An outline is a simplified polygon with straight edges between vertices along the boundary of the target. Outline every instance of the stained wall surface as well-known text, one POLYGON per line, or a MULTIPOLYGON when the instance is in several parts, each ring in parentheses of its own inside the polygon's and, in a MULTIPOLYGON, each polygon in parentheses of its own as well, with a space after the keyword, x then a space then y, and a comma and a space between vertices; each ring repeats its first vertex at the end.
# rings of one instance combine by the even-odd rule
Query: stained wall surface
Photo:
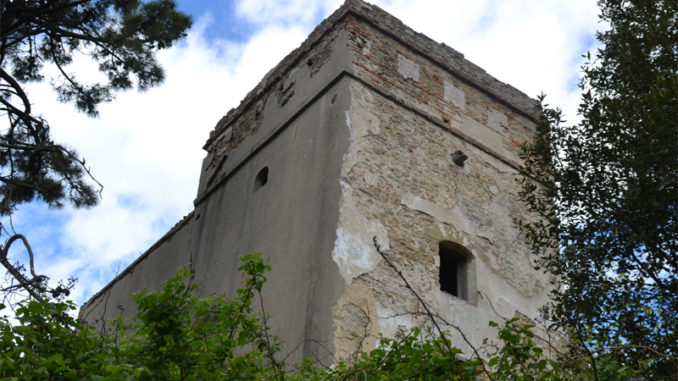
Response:
POLYGON ((496 337, 496 332, 487 326, 487 322, 523 315, 535 318, 538 314, 537 308, 547 302, 545 295, 550 280, 533 269, 528 250, 522 242, 512 220, 529 218, 515 197, 517 190, 517 170, 437 125, 358 82, 352 82, 352 103, 349 120, 353 140, 342 168, 342 193, 337 237, 332 255, 348 287, 333 310, 336 344, 339 358, 349 358, 356 349, 366 350, 374 343, 379 332, 392 335, 400 328, 426 323, 421 304, 374 247, 374 236, 387 256, 434 312, 445 319, 457 345, 466 350, 470 349, 456 333, 452 326, 460 327, 475 346, 480 347, 484 338, 496 337), (439 243, 449 241, 463 245, 473 256, 468 269, 471 295, 465 300, 440 290, 439 275, 439 243), (458 149, 469 157, 462 168, 455 164, 450 154, 458 149), (366 326, 372 340, 362 340, 366 326))
MULTIPOLYGON (((512 220, 531 218, 516 198, 519 145, 534 133, 534 100, 495 79, 451 49, 414 32, 378 8, 356 0, 349 0, 310 35, 307 41, 273 69, 239 106, 221 119, 208 139, 194 211, 82 308, 81 316, 95 325, 112 316, 132 317, 135 311, 129 294, 143 287, 156 288, 181 265, 189 264, 203 295, 216 294, 233 295, 240 284, 238 256, 258 250, 270 259, 273 268, 263 294, 273 331, 286 343, 282 353, 294 352, 287 360, 296 361, 309 355, 325 365, 374 347, 379 333, 393 335, 400 329, 425 322, 420 304, 376 249, 375 240, 420 296, 445 321, 462 329, 473 346, 496 334, 486 322, 516 316, 537 317, 537 308, 545 303, 549 279, 532 269, 529 253, 512 220), (465 246, 471 256, 465 274, 469 293, 464 299, 439 289, 439 244, 445 240, 465 246), (462 167, 454 162, 451 154, 460 149, 468 158, 462 167), (264 185, 256 178, 265 167, 268 174, 264 185)), ((454 344, 468 350, 467 344, 453 331, 454 344)))
POLYGON ((307 356, 316 356, 331 363, 332 339, 332 321, 330 312, 343 287, 343 281, 330 255, 334 238, 340 194, 339 176, 341 160, 348 141, 347 128, 318 128, 318 126, 345 126, 346 99, 338 95, 347 84, 340 83, 316 101, 229 176, 228 180, 199 204, 186 223, 165 242, 146 256, 127 274, 118 280, 103 294, 83 309, 82 317, 99 319, 107 303, 106 317, 113 317, 123 311, 125 317, 134 314, 133 304, 128 295, 142 287, 156 288, 182 265, 190 264, 194 281, 199 284, 202 295, 217 294, 234 295, 242 280, 239 268, 239 255, 259 251, 269 258, 273 269, 264 290, 265 309, 271 314, 272 333, 287 343, 286 349, 293 349, 297 352, 290 359, 300 359, 307 356), (267 167, 267 182, 261 186, 256 182, 257 175, 267 167))
POLYGON ((455 343, 468 354, 471 349, 454 328, 459 327, 474 347, 480 347, 484 339, 497 336, 487 323, 517 316, 534 319, 539 315, 538 308, 546 304, 551 278, 533 269, 529 252, 513 221, 532 219, 517 198, 520 143, 530 138, 534 132, 533 102, 523 94, 514 102, 505 102, 502 97, 511 100, 515 93, 491 91, 465 76, 459 75, 422 52, 421 45, 409 45, 380 29, 390 26, 366 24, 357 18, 348 18, 349 46, 354 53, 353 70, 358 80, 351 82, 351 107, 347 121, 352 138, 341 173, 342 194, 337 238, 332 255, 348 287, 333 310, 337 358, 350 358, 355 351, 373 348, 378 333, 393 335, 398 330, 427 322, 421 304, 374 247, 374 236, 390 260, 403 274, 431 309, 441 316, 455 343), (469 295, 463 299, 440 290, 440 265, 439 244, 447 240, 462 245, 473 255, 466 271, 469 295), (462 167, 454 163, 452 154, 459 150, 469 157, 462 167))

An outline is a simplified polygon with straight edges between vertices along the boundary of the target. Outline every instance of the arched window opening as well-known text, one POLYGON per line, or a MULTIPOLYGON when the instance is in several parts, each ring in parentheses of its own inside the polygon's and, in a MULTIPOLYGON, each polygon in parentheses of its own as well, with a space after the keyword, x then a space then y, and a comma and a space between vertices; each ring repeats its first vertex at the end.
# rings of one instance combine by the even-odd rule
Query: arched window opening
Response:
POLYGON ((454 242, 448 241, 441 241, 439 244, 439 250, 440 262, 439 275, 440 289, 459 298, 469 301, 471 275, 470 277, 470 263, 473 257, 469 250, 463 246, 454 242))
POLYGON ((256 176, 255 179, 254 187, 253 191, 256 191, 267 183, 268 179, 268 167, 263 167, 256 176))

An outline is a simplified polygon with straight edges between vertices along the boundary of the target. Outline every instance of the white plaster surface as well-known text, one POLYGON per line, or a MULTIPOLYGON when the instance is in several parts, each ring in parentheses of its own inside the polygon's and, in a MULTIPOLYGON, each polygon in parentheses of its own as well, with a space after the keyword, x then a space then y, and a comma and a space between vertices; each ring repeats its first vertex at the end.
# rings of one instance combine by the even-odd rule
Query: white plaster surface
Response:
POLYGON ((233 128, 232 127, 228 127, 222 134, 221 140, 222 138, 225 142, 231 140, 233 132, 233 128))
POLYGON ((438 221, 454 226, 458 229, 466 233, 490 238, 495 236, 494 231, 487 226, 483 226, 477 223, 466 215, 463 208, 456 206, 452 208, 447 208, 434 203, 412 194, 404 194, 401 200, 401 204, 407 206, 408 208, 422 212, 434 218, 438 221))
POLYGON ((455 86, 449 82, 445 81, 444 84, 444 96, 445 100, 453 103, 457 107, 463 110, 465 109, 466 105, 465 93, 459 88, 455 86))
MULTIPOLYGON (((340 201, 340 214, 332 256, 347 284, 351 284, 354 278, 373 269, 382 260, 373 243, 373 237, 377 237, 378 242, 384 250, 389 250, 389 241, 386 229, 379 220, 370 220, 360 213, 353 199, 353 190, 349 184, 342 180, 341 185, 342 193, 340 201)), ((361 137, 371 134, 376 134, 380 132, 378 122, 364 123, 365 119, 360 119, 361 123, 352 123, 351 118, 352 111, 348 110, 346 114, 346 125, 350 133, 350 143, 348 151, 344 157, 344 166, 342 170, 342 176, 356 164, 358 159, 358 151, 356 147, 361 137)))
POLYGON ((490 127, 498 131, 501 131, 508 128, 508 120, 507 116, 503 113, 494 109, 490 108, 488 110, 488 123, 490 127))
POLYGON ((413 79, 415 81, 419 81, 419 72, 420 68, 418 64, 402 55, 398 54, 398 70, 400 74, 406 78, 413 79))
POLYGON ((379 321, 379 332, 387 337, 393 337, 400 331, 409 331, 411 328, 424 323, 414 319, 414 315, 410 315, 397 313, 383 306, 379 303, 377 303, 377 314, 379 321))

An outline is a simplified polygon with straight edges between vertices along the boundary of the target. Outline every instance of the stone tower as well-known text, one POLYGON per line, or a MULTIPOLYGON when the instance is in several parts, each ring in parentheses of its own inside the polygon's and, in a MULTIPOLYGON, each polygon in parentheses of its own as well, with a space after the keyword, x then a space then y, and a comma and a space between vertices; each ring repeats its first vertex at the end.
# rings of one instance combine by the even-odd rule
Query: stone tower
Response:
MULTIPOLYGON (((530 217, 516 197, 519 145, 534 133, 537 102, 464 59, 463 55, 418 33, 375 6, 356 0, 350 0, 320 24, 302 45, 286 57, 239 104, 218 122, 206 143, 195 209, 81 308, 81 317, 91 322, 116 316, 131 317, 135 311, 130 294, 142 288, 155 289, 181 266, 190 264, 203 293, 232 295, 240 283, 238 256, 258 250, 271 259, 273 268, 263 292, 273 331, 286 343, 283 352, 294 351, 289 360, 312 356, 325 364, 375 346, 378 333, 393 335, 397 329, 425 322, 416 312, 422 307, 375 248, 374 239, 434 312, 463 330, 474 346, 497 334, 486 323, 517 315, 534 318, 539 307, 547 302, 548 277, 532 269, 528 250, 512 220, 530 217)), ((453 344, 465 349, 466 344, 452 331, 453 344)))

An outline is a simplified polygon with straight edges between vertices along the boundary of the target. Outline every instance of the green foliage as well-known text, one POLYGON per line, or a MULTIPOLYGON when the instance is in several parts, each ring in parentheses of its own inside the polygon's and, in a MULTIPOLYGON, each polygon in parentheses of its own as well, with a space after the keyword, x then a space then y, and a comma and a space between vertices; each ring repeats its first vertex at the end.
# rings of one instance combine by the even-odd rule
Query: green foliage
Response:
POLYGON ((116 319, 112 332, 104 336, 70 316, 75 306, 70 302, 54 301, 40 303, 34 300, 21 304, 16 311, 16 323, 0 318, 0 378, 14 380, 261 380, 267 379, 310 380, 535 380, 561 381, 574 379, 583 380, 606 380, 629 380, 635 373, 619 365, 611 359, 598 358, 599 371, 594 372, 586 359, 571 361, 546 357, 542 348, 534 344, 531 326, 521 326, 513 319, 500 326, 495 323, 502 346, 497 352, 488 355, 488 364, 477 358, 462 360, 463 353, 447 339, 437 336, 430 327, 415 327, 392 338, 381 336, 377 349, 360 354, 350 363, 341 362, 330 368, 318 366, 309 359, 291 368, 278 359, 281 346, 269 333, 265 315, 253 306, 266 281, 265 274, 271 267, 257 253, 241 257, 244 282, 232 301, 220 296, 196 297, 197 285, 190 285, 191 273, 184 267, 158 291, 133 295, 138 307, 137 319, 128 323, 116 319))
MULTIPOLYGON (((553 360, 549 361, 542 357, 543 349, 535 345, 532 340, 533 335, 529 328, 535 327, 530 325, 519 326, 512 324, 519 320, 516 318, 507 321, 503 328, 499 333, 499 337, 506 345, 499 351, 494 353, 488 364, 496 369, 496 375, 502 379, 508 379, 517 374, 521 374, 521 380, 551 379, 548 375, 554 376, 557 373, 542 374, 550 370, 549 366, 559 369, 559 365, 553 360)), ((498 323, 490 322, 490 326, 498 327, 498 323)))
MULTIPOLYGON (((544 347, 538 345, 534 342, 535 336, 532 330, 535 326, 527 324, 523 325, 518 323, 518 317, 505 322, 499 332, 498 336, 503 345, 501 349, 491 355, 488 364, 493 370, 493 378, 500 380, 533 381, 541 380, 545 381, 578 380, 605 380, 614 381, 631 380, 639 373, 635 370, 624 366, 616 361, 606 353, 598 354, 591 358, 554 356, 546 356, 544 347)), ((490 322, 492 327, 500 327, 496 322, 490 322)))
POLYGON ((445 380, 462 381, 471 380, 554 381, 587 380, 612 381, 632 380, 638 373, 631 369, 623 366, 606 356, 599 356, 597 363, 606 365, 602 370, 594 369, 587 359, 550 357, 546 355, 544 349, 533 342, 534 335, 531 330, 534 326, 518 324, 517 319, 507 320, 502 326, 490 321, 491 326, 499 329, 498 338, 502 347, 494 353, 487 354, 487 363, 477 358, 462 360, 464 355, 460 349, 453 346, 451 351, 447 349, 451 343, 435 335, 429 327, 413 327, 409 333, 403 333, 395 338, 380 337, 379 347, 369 352, 361 354, 354 363, 339 363, 333 369, 313 367, 308 362, 297 376, 302 379, 325 380, 445 380))
POLYGON ((331 371, 323 370, 327 379, 354 379, 389 380, 394 379, 403 380, 408 379, 431 380, 471 380, 482 372, 482 365, 479 359, 463 362, 456 358, 463 352, 455 347, 450 352, 444 339, 437 337, 429 327, 413 327, 410 331, 402 333, 396 338, 379 337, 379 345, 376 349, 360 355, 355 362, 351 364, 341 363, 331 371))
POLYGON ((24 83, 44 80, 43 69, 49 65, 58 73, 51 81, 60 101, 74 103, 77 109, 91 115, 97 115, 97 104, 112 100, 116 92, 135 87, 142 91, 163 81, 164 74, 154 55, 157 50, 167 48, 184 35, 191 22, 189 17, 177 11, 173 0, 142 1, 138 0, 51 0, 47 1, 23 0, 19 1, 0 1, 0 111, 8 118, 0 136, 0 215, 10 215, 19 204, 38 198, 50 205, 59 207, 67 200, 78 207, 94 205, 97 201, 95 189, 87 180, 89 173, 84 162, 73 150, 52 142, 48 122, 32 109, 30 100, 23 88, 24 83), (83 83, 67 68, 78 54, 88 56, 95 61, 107 79, 103 82, 83 83))
POLYGON ((678 372, 678 177, 678 8, 676 0, 600 0, 601 19, 609 24, 609 29, 598 34, 598 40, 605 45, 583 66, 582 99, 579 111, 583 121, 573 126, 564 125, 560 111, 544 108, 544 118, 538 129, 539 139, 525 146, 525 161, 522 198, 542 219, 521 223, 521 227, 533 249, 540 256, 539 265, 560 277, 565 286, 555 290, 551 317, 562 326, 571 327, 574 336, 588 349, 613 348, 619 361, 644 371, 646 377, 661 379, 674 377, 678 372))
POLYGON ((113 333, 102 336, 70 315, 75 308, 71 302, 54 301, 41 303, 33 301, 21 304, 16 311, 17 323, 13 324, 4 317, 0 322, 0 378, 8 379, 80 380, 84 379, 129 380, 200 380, 213 379, 236 380, 268 379, 277 377, 282 370, 276 359, 268 356, 276 353, 279 348, 277 341, 269 337, 268 328, 262 315, 254 311, 252 303, 266 280, 264 272, 271 268, 257 253, 241 257, 244 262, 240 269, 246 274, 244 283, 232 301, 218 295, 202 299, 195 296, 197 286, 187 284, 191 273, 185 268, 178 270, 177 276, 167 281, 161 291, 134 294, 139 313, 131 324, 116 320, 113 333))
POLYGON ((17 324, 12 324, 3 316, 0 321, 0 376, 4 379, 36 379, 40 380, 65 379, 75 380, 86 379, 95 379, 98 374, 131 374, 130 370, 122 364, 113 363, 107 347, 100 345, 105 342, 90 328, 79 324, 68 312, 76 309, 72 302, 38 302, 33 300, 19 306, 16 311, 17 324))
POLYGON ((273 378, 279 372, 277 359, 268 356, 278 351, 278 343, 270 338, 264 317, 253 310, 252 302, 265 282, 264 272, 271 267, 257 253, 241 257, 243 264, 239 269, 247 275, 244 285, 237 291, 237 296, 230 301, 220 295, 199 300, 195 295, 197 285, 186 285, 191 273, 185 268, 180 270, 175 278, 168 280, 161 291, 149 293, 143 292, 134 296, 138 306, 137 322, 127 326, 118 321, 118 332, 130 332, 122 335, 120 345, 126 358, 137 368, 145 370, 141 378, 171 380, 196 379, 215 379, 244 380, 273 378))

